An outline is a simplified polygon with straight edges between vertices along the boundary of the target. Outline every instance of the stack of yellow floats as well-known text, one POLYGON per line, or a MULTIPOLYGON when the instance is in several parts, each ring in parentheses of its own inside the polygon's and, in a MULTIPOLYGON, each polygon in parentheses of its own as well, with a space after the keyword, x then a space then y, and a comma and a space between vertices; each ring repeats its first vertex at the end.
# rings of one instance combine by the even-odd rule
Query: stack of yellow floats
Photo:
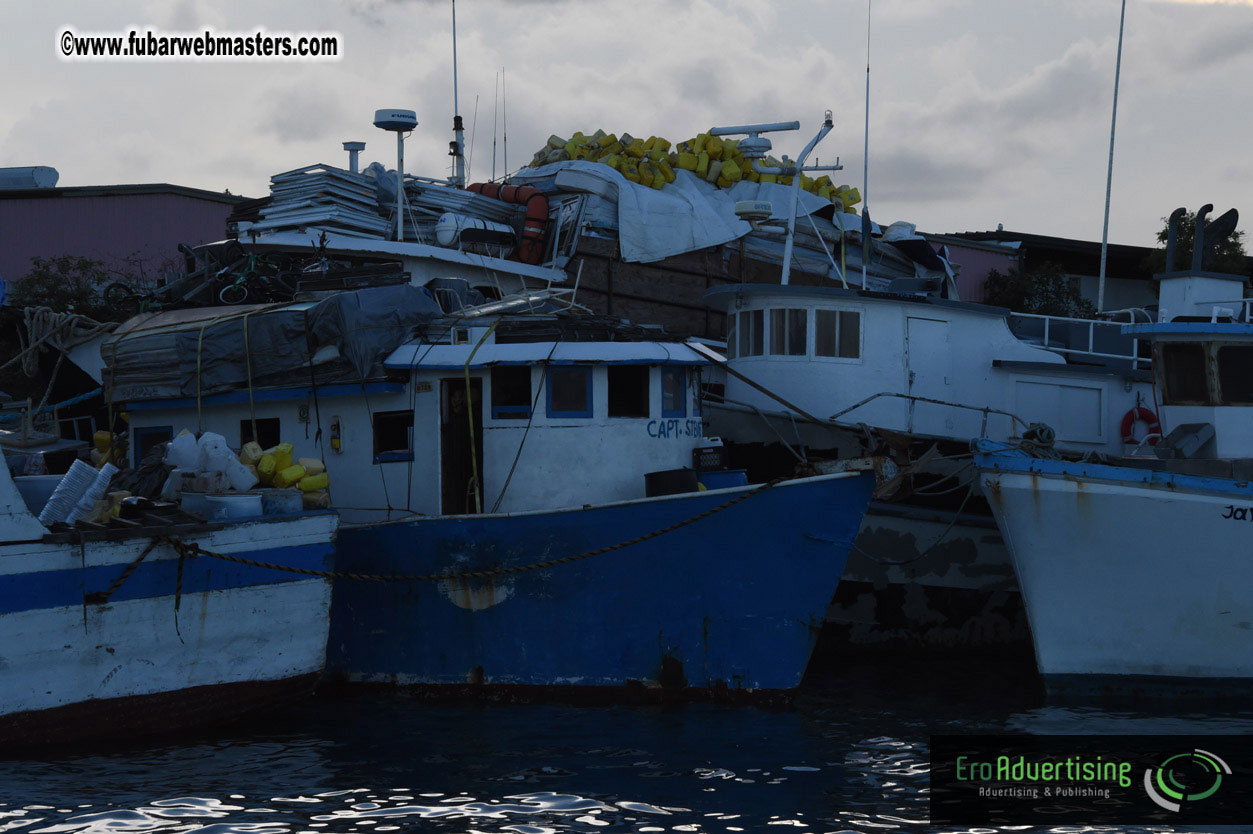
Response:
POLYGON ((264 451, 256 442, 249 442, 243 446, 239 456, 240 462, 254 470, 261 484, 280 489, 299 489, 303 495, 303 504, 306 509, 324 509, 330 507, 329 488, 329 477, 322 459, 302 458, 293 460, 294 446, 289 443, 280 443, 264 451))
MULTIPOLYGON (((654 135, 645 140, 624 133, 617 135, 598 130, 591 135, 576 131, 568 141, 556 135, 550 136, 546 145, 534 155, 530 167, 571 160, 584 160, 604 164, 615 169, 630 181, 658 189, 675 180, 677 169, 685 170, 721 188, 730 188, 741 180, 792 185, 793 178, 767 174, 758 174, 741 154, 737 140, 703 133, 673 146, 669 140, 654 135)), ((842 207, 842 211, 850 211, 861 199, 858 189, 845 185, 836 186, 826 174, 816 179, 802 174, 800 186, 805 190, 842 207)), ((763 160, 763 167, 781 167, 783 162, 771 156, 763 160)))

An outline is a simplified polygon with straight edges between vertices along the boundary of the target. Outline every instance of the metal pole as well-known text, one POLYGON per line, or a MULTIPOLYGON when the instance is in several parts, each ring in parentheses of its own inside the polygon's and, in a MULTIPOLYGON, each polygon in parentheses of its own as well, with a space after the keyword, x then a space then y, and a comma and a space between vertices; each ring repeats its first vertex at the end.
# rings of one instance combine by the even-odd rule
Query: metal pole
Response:
POLYGON ((781 285, 788 285, 794 240, 795 218, 798 199, 798 193, 802 175, 801 167, 803 159, 796 163, 790 196, 790 205, 781 276, 781 285))
POLYGON ((503 175, 506 179, 509 175, 509 169, 507 159, 507 98, 505 74, 505 68, 501 68, 501 97, 502 119, 502 149, 503 175))
POLYGON ((1110 146, 1109 153, 1102 239, 1099 271, 1097 311, 1104 310, 1104 301, 1106 277, 1109 217, 1111 196, 1117 104, 1125 17, 1126 0, 1122 0, 1116 67, 1111 126, 1110 146))
POLYGON ((403 167, 403 132, 398 130, 397 133, 398 153, 397 174, 397 220, 396 237, 397 241, 403 241, 403 213, 402 209, 403 201, 404 178, 403 167))
MULTIPOLYGON (((799 158, 793 163, 793 167, 790 206, 781 275, 781 285, 789 284, 790 268, 793 250, 796 210, 800 186, 805 162, 811 152, 833 127, 830 110, 825 113, 823 124, 818 133, 803 150, 799 158)), ((839 170, 837 165, 833 170, 839 170)))
POLYGON ((491 181, 494 182, 496 178, 497 138, 497 131, 499 111, 499 85, 500 77, 498 72, 496 76, 496 80, 494 102, 493 127, 492 154, 492 170, 491 181))
POLYGON ((465 187, 464 133, 462 121, 459 111, 456 29, 455 0, 452 0, 452 25, 453 59, 454 103, 454 135, 455 139, 454 158, 455 162, 454 171, 454 182, 459 187, 465 187))
MULTIPOLYGON (((867 28, 865 114, 863 166, 863 191, 862 195, 863 209, 863 214, 868 213, 868 147, 869 125, 870 73, 871 0, 867 0, 867 28)), ((867 271, 866 257, 862 258, 862 288, 866 289, 867 271)), ((867 251, 866 241, 863 241, 863 254, 867 251)), ((863 234, 866 234, 866 224, 863 224, 863 234)))

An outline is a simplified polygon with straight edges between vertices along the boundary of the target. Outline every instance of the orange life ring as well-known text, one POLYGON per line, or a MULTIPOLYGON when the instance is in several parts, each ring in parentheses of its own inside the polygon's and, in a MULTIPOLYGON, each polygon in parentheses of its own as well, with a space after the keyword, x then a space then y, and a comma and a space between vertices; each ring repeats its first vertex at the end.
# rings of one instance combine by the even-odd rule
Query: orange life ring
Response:
POLYGON ((1161 426, 1158 417, 1152 410, 1142 406, 1136 406, 1129 410, 1124 416, 1121 423, 1121 435, 1123 444, 1137 444, 1141 442, 1135 439, 1133 432, 1133 426, 1138 420, 1146 423, 1148 434, 1145 439, 1149 445, 1156 445, 1161 438, 1161 426))

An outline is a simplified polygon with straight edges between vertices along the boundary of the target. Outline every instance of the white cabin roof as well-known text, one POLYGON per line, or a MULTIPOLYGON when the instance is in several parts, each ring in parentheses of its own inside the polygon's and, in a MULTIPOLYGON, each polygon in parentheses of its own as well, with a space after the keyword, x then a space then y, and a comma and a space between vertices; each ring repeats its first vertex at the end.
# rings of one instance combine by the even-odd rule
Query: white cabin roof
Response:
POLYGON ((568 342, 536 341, 503 344, 485 343, 475 351, 475 344, 431 344, 418 342, 402 345, 390 354, 383 364, 390 369, 460 369, 465 367, 473 352, 472 368, 496 365, 579 364, 587 363, 602 364, 709 365, 711 361, 687 345, 677 342, 637 341, 593 342, 568 342))

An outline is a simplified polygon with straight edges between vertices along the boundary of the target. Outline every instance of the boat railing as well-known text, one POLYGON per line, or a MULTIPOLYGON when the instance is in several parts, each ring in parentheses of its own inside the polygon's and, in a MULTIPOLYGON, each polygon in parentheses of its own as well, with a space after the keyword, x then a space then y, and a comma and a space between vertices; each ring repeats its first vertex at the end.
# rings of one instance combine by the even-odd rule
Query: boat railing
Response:
MULTIPOLYGON (((1010 319, 1028 322, 1042 322, 1042 348, 1057 353, 1104 359, 1127 361, 1132 369, 1148 369, 1151 365, 1151 358, 1141 355, 1139 338, 1124 337, 1122 333, 1124 322, 1031 313, 1012 313, 1010 319), (1125 353, 1097 349, 1098 338, 1107 341, 1130 343, 1130 351, 1125 353), (1052 337, 1057 336, 1068 341, 1077 333, 1086 337, 1086 343, 1075 346, 1054 344, 1052 337)), ((1133 323, 1137 313, 1148 313, 1137 308, 1127 308, 1113 313, 1127 313, 1133 323)), ((1015 333, 1019 338, 1023 338, 1022 334, 1015 333)))
POLYGON ((1196 307, 1210 307, 1210 323, 1216 323, 1222 318, 1230 318, 1233 322, 1242 323, 1248 323, 1253 322, 1253 298, 1242 298, 1240 299, 1197 302, 1196 307))
POLYGON ((836 422, 845 415, 880 398, 896 398, 908 401, 911 412, 918 402, 983 413, 979 437, 986 437, 989 416, 993 414, 1009 417, 1013 424, 1021 425, 1024 431, 1030 427, 1029 423, 1011 412, 989 406, 977 406, 961 403, 956 403, 918 395, 887 391, 874 394, 859 401, 830 416, 829 420, 836 422))
POLYGON ((586 313, 591 313, 590 309, 578 303, 576 298, 582 271, 582 262, 580 264, 573 287, 555 286, 551 281, 543 288, 529 289, 503 296, 499 299, 476 305, 464 306, 456 311, 457 315, 469 318, 474 318, 489 315, 527 313, 542 310, 546 304, 556 305, 563 310, 576 309, 586 313))

